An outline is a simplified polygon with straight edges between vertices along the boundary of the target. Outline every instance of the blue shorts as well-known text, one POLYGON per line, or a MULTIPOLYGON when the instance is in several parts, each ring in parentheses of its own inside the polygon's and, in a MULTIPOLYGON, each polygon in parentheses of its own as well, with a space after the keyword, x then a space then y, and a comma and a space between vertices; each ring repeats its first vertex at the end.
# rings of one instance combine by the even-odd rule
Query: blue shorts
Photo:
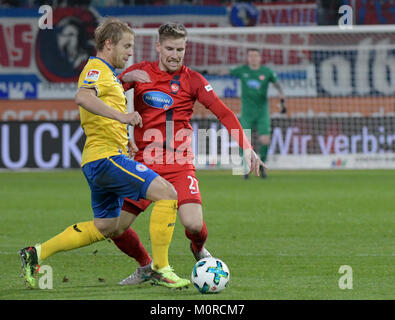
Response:
POLYGON ((84 165, 82 170, 87 180, 91 190, 91 204, 95 218, 111 218, 118 217, 125 197, 137 200, 141 198, 145 198, 147 190, 152 180, 158 176, 158 174, 144 165, 131 159, 124 155, 114 156, 90 162, 84 165))

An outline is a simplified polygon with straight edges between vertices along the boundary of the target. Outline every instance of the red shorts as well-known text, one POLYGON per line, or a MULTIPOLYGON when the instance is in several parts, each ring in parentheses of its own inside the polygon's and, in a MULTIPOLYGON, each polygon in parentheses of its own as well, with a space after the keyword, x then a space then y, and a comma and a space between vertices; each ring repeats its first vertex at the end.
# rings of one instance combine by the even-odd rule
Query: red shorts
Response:
MULTIPOLYGON (((188 170, 168 173, 160 173, 161 176, 172 184, 177 192, 178 200, 178 208, 183 204, 190 203, 196 203, 201 204, 201 197, 199 188, 198 184, 198 180, 195 176, 195 172, 192 168, 188 170)), ((141 199, 137 201, 126 198, 125 197, 122 209, 123 210, 136 215, 145 210, 151 203, 151 201, 145 199, 141 199)))

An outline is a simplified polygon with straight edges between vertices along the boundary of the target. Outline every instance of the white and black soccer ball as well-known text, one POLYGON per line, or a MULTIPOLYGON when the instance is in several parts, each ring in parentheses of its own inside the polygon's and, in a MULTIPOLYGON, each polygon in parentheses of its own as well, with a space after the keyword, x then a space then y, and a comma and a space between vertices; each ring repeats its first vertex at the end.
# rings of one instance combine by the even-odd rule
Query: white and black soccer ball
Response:
POLYGON ((221 260, 217 258, 213 257, 205 258, 198 261, 195 265, 192 271, 191 277, 192 283, 197 290, 201 293, 217 293, 225 289, 230 279, 230 274, 229 269, 225 263, 221 260))

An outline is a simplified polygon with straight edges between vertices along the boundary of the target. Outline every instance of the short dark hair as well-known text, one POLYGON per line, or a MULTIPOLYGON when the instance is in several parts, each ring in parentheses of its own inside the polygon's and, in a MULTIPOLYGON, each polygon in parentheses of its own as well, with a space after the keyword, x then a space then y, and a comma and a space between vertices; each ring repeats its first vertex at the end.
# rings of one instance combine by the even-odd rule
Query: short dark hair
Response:
POLYGON ((159 42, 161 42, 169 38, 179 39, 180 38, 186 38, 187 34, 187 31, 183 24, 177 23, 165 23, 160 26, 158 30, 159 38, 159 42))
POLYGON ((253 48, 247 48, 247 53, 251 51, 255 51, 259 53, 260 53, 260 50, 257 48, 251 47, 253 48))

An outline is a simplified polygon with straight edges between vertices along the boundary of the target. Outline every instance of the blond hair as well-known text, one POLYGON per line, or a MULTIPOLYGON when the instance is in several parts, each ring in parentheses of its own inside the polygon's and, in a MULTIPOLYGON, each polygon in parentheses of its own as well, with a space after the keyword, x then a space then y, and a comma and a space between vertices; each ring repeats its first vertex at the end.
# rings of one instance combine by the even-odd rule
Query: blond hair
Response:
POLYGON ((166 23, 162 25, 161 25, 158 30, 159 38, 159 42, 161 43, 165 40, 169 38, 177 39, 182 38, 186 38, 187 34, 187 31, 183 24, 175 23, 166 23))
POLYGON ((122 37, 124 32, 134 35, 133 30, 125 23, 115 18, 107 18, 95 29, 95 34, 96 50, 101 51, 104 47, 105 41, 110 40, 112 44, 116 44, 120 41, 122 37))

